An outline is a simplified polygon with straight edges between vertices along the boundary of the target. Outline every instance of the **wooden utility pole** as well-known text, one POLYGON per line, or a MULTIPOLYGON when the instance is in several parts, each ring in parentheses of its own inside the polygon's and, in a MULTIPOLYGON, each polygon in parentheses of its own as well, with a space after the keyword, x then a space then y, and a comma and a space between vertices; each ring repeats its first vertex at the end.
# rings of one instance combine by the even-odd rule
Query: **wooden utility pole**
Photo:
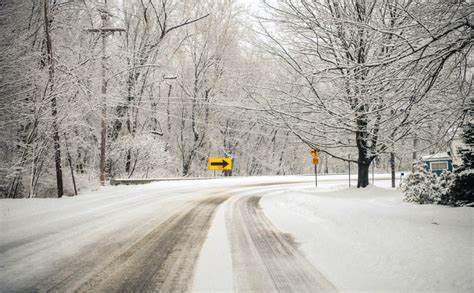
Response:
MULTIPOLYGON (((103 106, 102 104, 101 127, 101 135, 100 158, 100 181, 101 185, 104 185, 106 180, 105 167, 106 146, 107 126, 106 120, 107 112, 107 101, 106 97, 107 89, 105 78, 106 64, 105 66, 106 58, 106 31, 101 31, 102 47, 101 73, 102 79, 102 84, 101 88, 102 98, 103 106)), ((105 0, 105 11, 101 12, 102 25, 102 29, 105 28, 108 21, 107 1, 105 0)))
POLYGON ((57 117, 58 113, 57 106, 57 98, 54 92, 54 64, 52 42, 50 32, 51 21, 49 17, 49 0, 44 0, 44 26, 46 43, 48 71, 49 77, 49 93, 51 97, 51 105, 53 140, 54 155, 58 198, 62 197, 64 193, 63 182, 61 159, 61 154, 59 133, 59 129, 57 117))
POLYGON ((102 99, 101 124, 100 151, 100 161, 99 165, 100 173, 100 181, 101 185, 104 185, 106 180, 106 154, 107 132, 107 101, 106 97, 107 91, 107 81, 105 77, 106 69, 106 62, 107 34, 112 32, 122 32, 126 30, 123 28, 118 28, 108 27, 108 21, 110 13, 107 8, 107 0, 104 0, 104 8, 100 10, 101 18, 101 28, 95 28, 89 29, 86 31, 93 32, 101 33, 102 45, 101 71, 102 83, 101 89, 102 99))

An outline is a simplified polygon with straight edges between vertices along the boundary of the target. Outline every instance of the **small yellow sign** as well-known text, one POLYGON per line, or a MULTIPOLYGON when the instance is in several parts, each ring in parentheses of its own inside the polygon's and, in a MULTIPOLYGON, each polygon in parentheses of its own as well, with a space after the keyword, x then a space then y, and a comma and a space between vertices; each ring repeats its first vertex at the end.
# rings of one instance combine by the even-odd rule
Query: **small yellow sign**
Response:
POLYGON ((211 170, 232 170, 232 158, 208 158, 208 169, 211 170))
POLYGON ((319 157, 321 151, 318 149, 312 149, 311 148, 310 153, 313 158, 315 158, 319 157))
POLYGON ((317 165, 321 162, 320 161, 319 157, 313 157, 312 162, 313 165, 317 165))

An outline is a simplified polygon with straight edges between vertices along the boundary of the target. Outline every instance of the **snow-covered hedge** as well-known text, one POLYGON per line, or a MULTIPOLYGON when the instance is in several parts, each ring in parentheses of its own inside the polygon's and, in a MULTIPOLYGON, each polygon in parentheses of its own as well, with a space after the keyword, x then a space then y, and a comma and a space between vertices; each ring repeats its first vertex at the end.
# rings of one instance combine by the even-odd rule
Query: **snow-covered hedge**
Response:
POLYGON ((455 178, 448 192, 452 196, 456 203, 456 205, 463 206, 474 206, 474 169, 467 169, 455 173, 455 178))
MULTIPOLYGON (((462 165, 454 171, 456 177, 448 193, 456 200, 456 205, 465 206, 470 206, 474 207, 474 121, 470 121, 463 126, 463 139, 464 145, 458 150, 462 160, 462 165)), ((474 99, 471 99, 471 119, 474 118, 474 99)))
POLYGON ((402 190, 404 194, 404 200, 408 202, 413 202, 421 204, 453 204, 454 202, 453 198, 448 192, 454 180, 455 176, 450 172, 444 172, 439 176, 431 172, 426 171, 423 167, 419 167, 417 171, 410 174, 402 183, 402 190))

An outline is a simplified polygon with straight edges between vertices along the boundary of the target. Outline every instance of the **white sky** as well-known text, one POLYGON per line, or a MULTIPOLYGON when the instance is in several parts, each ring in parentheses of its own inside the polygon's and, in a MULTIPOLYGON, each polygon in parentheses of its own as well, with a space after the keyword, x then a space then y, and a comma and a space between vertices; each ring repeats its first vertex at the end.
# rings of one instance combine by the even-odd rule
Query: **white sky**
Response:
POLYGON ((262 1, 263 0, 238 0, 238 2, 243 3, 243 4, 248 6, 252 8, 253 9, 257 10, 262 1))

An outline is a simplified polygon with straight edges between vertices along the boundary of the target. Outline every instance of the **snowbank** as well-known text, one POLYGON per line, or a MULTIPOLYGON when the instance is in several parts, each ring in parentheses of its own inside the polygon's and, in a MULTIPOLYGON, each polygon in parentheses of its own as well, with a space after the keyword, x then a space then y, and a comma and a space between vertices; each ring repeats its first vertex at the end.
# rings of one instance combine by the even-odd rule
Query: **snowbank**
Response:
MULTIPOLYGON (((271 193, 262 199, 262 207, 269 218, 281 229, 294 235, 299 242, 303 251, 314 265, 342 291, 439 291, 474 292, 473 277, 473 258, 474 248, 473 228, 474 208, 452 208, 443 206, 410 204, 402 201, 402 192, 371 186, 368 190, 346 189, 334 191, 324 186, 320 188, 296 187, 271 193)), ((388 182, 382 182, 385 187, 388 182)))

